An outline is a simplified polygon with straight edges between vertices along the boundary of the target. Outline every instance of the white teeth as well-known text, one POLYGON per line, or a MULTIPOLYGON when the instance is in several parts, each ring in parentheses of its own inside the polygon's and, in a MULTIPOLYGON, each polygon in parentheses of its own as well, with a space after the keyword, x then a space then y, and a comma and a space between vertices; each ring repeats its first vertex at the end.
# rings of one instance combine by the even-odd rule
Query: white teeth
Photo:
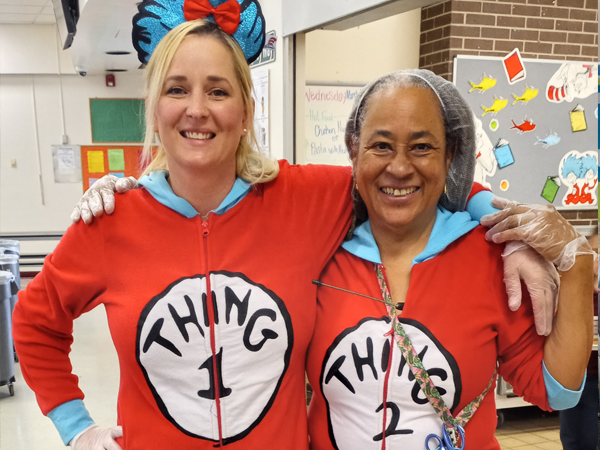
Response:
POLYGON ((382 189, 383 192, 389 195, 391 195, 395 197, 400 197, 408 195, 416 191, 417 190, 416 186, 411 188, 405 189, 383 188, 382 189))
POLYGON ((203 133, 187 132, 184 132, 186 138, 196 139, 201 140, 205 140, 210 139, 215 136, 211 133, 207 134, 203 133))

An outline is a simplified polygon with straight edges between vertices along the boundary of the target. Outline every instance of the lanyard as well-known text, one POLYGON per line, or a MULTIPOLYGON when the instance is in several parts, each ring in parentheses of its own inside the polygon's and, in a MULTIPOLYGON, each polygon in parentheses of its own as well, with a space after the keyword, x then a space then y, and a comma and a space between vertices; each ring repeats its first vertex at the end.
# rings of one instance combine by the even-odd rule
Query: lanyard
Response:
MULTIPOLYGON (((429 376, 429 375, 401 324, 398 318, 400 311, 392 301, 384 271, 386 270, 382 264, 375 264, 375 270, 383 299, 388 307, 389 314, 392 320, 392 327, 397 340, 397 344, 413 373, 423 393, 440 417, 452 440, 452 444, 456 448, 459 438, 462 434, 459 427, 463 428, 477 410, 491 386, 496 377, 497 369, 495 369, 491 379, 483 392, 466 406, 455 418, 450 411, 429 376)), ((464 448, 464 438, 461 444, 464 448)))

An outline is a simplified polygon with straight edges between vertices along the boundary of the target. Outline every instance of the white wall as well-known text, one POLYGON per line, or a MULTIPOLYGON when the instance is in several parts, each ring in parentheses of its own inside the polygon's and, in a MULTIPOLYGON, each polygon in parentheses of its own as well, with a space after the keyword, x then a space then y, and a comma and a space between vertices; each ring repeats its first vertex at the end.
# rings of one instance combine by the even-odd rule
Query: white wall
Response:
POLYGON ((282 159, 284 156, 283 150, 284 144, 284 121, 283 72, 283 58, 282 51, 283 47, 282 26, 282 17, 281 0, 261 0, 260 4, 265 18, 266 26, 266 33, 275 30, 278 41, 276 44, 276 59, 274 62, 260 66, 254 70, 269 70, 269 121, 270 151, 272 156, 277 159, 282 159))
MULTIPOLYGON (((3 41, 4 54, 18 54, 21 50, 28 58, 5 59, 0 67, 0 233, 47 232, 63 232, 70 223, 69 216, 73 207, 83 192, 81 183, 54 183, 51 144, 62 144, 63 122, 61 108, 61 89, 64 106, 64 127, 70 144, 92 145, 89 109, 89 98, 130 98, 141 97, 141 72, 116 74, 116 88, 106 88, 104 76, 93 76, 81 77, 77 75, 59 74, 57 68, 73 73, 72 65, 56 49, 56 37, 54 26, 20 25, 18 32, 27 30, 18 42, 11 42, 12 48, 3 41), (38 144, 40 155, 44 197, 43 205, 38 173, 38 144), (11 158, 18 162, 15 168, 11 167, 11 158), (47 53, 54 54, 53 58, 46 58, 47 53), (57 54, 62 62, 57 64, 57 54)), ((0 40, 16 26, 0 25, 0 40)))
POLYGON ((371 80, 392 71, 409 68, 418 68, 419 57, 421 9, 417 9, 343 31, 316 30, 306 34, 306 83, 317 82, 366 83, 371 80))

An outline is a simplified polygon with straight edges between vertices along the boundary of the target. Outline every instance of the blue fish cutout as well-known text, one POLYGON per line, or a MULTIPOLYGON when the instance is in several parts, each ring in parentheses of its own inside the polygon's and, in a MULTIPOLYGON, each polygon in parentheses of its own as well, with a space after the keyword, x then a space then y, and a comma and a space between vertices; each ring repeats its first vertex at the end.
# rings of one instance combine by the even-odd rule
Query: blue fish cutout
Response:
POLYGON ((536 145, 541 144, 544 149, 546 149, 551 146, 553 146, 559 143, 561 139, 555 132, 553 133, 549 133, 546 137, 542 138, 540 138, 536 136, 538 140, 533 144, 536 145))
MULTIPOLYGON (((145 0, 138 4, 138 12, 133 18, 133 26, 132 37, 134 46, 138 54, 138 58, 144 65, 148 62, 152 53, 160 41, 169 31, 185 21, 183 9, 184 0, 145 0)), ((260 56, 265 42, 265 21, 259 4, 253 0, 236 0, 240 5, 240 23, 233 36, 241 47, 249 64, 260 56)), ((227 0, 209 0, 212 6, 217 7, 227 0)), ((205 19, 214 23, 214 18, 210 15, 205 19)))

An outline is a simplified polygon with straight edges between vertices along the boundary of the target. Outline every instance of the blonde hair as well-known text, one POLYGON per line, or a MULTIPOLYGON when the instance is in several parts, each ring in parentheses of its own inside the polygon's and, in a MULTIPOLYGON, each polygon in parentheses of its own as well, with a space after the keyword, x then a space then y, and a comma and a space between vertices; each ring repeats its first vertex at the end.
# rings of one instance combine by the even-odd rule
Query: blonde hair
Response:
MULTIPOLYGON (((239 45, 234 38, 223 31, 214 23, 203 20, 196 20, 183 23, 170 31, 159 43, 153 53, 145 70, 144 80, 146 104, 145 119, 146 126, 143 152, 142 157, 142 164, 149 164, 144 171, 143 175, 159 170, 168 170, 166 154, 161 143, 155 151, 154 116, 165 78, 175 53, 185 38, 190 35, 210 36, 216 39, 228 49, 232 57, 237 80, 240 86, 244 105, 246 110, 246 117, 253 118, 254 114, 253 102, 251 97, 252 85, 250 70, 243 53, 239 45)), ((277 162, 262 155, 259 150, 251 121, 246 136, 241 138, 236 151, 236 174, 251 184, 268 182, 275 178, 280 170, 277 162)))

